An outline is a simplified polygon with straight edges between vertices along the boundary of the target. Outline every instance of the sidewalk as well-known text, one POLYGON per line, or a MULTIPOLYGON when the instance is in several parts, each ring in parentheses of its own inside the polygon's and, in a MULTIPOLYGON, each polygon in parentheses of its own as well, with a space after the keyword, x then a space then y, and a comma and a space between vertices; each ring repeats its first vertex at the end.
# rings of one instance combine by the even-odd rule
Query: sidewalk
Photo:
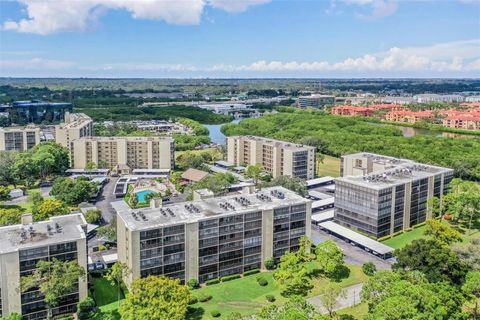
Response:
MULTIPOLYGON (((346 292, 346 298, 341 297, 337 301, 336 306, 334 310, 338 310, 353 306, 358 304, 361 302, 360 295, 363 285, 363 283, 350 286, 344 289, 346 292)), ((306 300, 311 304, 322 314, 327 314, 328 312, 323 307, 320 300, 320 296, 315 296, 306 300)))

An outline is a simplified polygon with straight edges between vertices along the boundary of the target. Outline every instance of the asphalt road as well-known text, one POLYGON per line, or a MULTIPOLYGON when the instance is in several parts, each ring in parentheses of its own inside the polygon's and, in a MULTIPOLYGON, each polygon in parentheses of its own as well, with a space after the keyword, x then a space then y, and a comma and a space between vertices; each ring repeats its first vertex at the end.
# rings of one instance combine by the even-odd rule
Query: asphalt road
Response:
POLYGON ((96 207, 101 210, 104 221, 108 223, 114 216, 116 214, 111 205, 111 202, 118 200, 113 194, 114 188, 117 181, 119 177, 110 177, 108 183, 104 187, 102 194, 99 198, 95 204, 96 207))
POLYGON ((358 265, 362 265, 367 262, 373 262, 376 266, 378 270, 390 270, 393 262, 390 260, 384 260, 372 254, 365 251, 358 247, 352 245, 334 236, 328 234, 313 227, 312 228, 311 236, 314 243, 315 244, 328 240, 332 240, 336 242, 338 246, 342 249, 345 255, 344 261, 351 264, 358 265))
MULTIPOLYGON (((360 294, 364 283, 354 285, 350 286, 344 289, 345 291, 345 297, 341 297, 337 299, 336 304, 334 311, 342 309, 356 305, 361 302, 360 294)), ((311 304, 322 314, 328 314, 327 310, 323 307, 320 299, 321 295, 310 298, 306 300, 311 304)))

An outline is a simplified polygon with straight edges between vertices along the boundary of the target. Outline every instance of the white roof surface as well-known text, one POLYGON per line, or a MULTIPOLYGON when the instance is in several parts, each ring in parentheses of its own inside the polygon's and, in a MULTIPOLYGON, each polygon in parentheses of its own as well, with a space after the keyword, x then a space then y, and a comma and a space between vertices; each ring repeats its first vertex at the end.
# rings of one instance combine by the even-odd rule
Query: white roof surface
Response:
POLYGON ((332 220, 334 217, 334 209, 332 209, 320 213, 314 214, 312 215, 311 220, 317 222, 321 222, 329 220, 332 220))
POLYGON ((394 248, 388 246, 382 243, 372 239, 340 225, 332 221, 327 221, 325 222, 319 223, 319 226, 325 229, 341 236, 358 244, 370 249, 375 252, 381 254, 385 254, 393 252, 394 248))
POLYGON ((330 197, 330 198, 314 201, 312 204, 312 209, 318 208, 324 206, 334 204, 334 197, 330 197))
POLYGON ((334 180, 334 178, 330 176, 324 176, 326 177, 322 177, 311 179, 306 181, 307 187, 310 186, 319 184, 324 183, 326 183, 334 180))

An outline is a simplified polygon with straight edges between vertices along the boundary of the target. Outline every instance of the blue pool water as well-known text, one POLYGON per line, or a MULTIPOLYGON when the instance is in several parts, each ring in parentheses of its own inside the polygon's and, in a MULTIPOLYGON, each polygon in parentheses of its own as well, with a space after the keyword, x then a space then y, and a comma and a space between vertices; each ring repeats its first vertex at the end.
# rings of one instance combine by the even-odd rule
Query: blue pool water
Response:
POLYGON ((138 192, 137 191, 136 195, 139 202, 146 202, 145 197, 150 194, 154 194, 155 192, 151 190, 146 190, 138 192))

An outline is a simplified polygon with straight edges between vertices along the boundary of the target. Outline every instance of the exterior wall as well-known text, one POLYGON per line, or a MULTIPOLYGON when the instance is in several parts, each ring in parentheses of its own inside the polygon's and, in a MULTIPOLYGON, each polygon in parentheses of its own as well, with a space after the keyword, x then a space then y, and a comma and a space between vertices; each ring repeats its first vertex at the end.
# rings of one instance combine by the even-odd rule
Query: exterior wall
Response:
POLYGON ((0 151, 23 151, 27 150, 40 143, 40 128, 36 127, 34 128, 0 128, 0 151))
POLYGON ((0 284, 2 304, 2 315, 5 316, 11 313, 21 313, 21 304, 20 295, 17 290, 20 285, 20 272, 18 267, 12 267, 15 266, 19 266, 19 259, 18 252, 12 252, 6 254, 0 255, 0 275, 1 279, 0 284))
POLYGON ((185 244, 186 245, 185 252, 186 256, 185 260, 188 262, 185 268, 185 280, 186 282, 191 279, 198 279, 198 275, 199 251, 198 242, 199 244, 199 228, 198 223, 192 223, 186 225, 185 236, 186 237, 185 244))

